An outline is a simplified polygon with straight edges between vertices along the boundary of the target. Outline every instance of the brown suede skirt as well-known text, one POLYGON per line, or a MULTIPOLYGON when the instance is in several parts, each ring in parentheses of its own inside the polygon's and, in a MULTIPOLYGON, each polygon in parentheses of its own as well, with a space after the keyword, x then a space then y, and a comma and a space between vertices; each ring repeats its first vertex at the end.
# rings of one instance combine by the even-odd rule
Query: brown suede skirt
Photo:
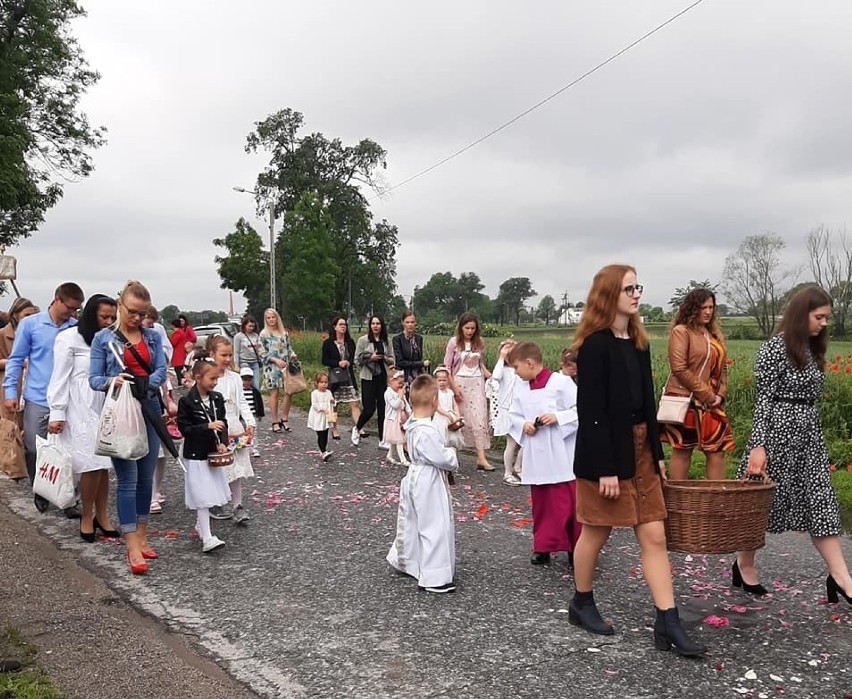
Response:
POLYGON ((577 518, 581 523, 596 526, 626 527, 649 522, 664 520, 667 515, 663 496, 662 483, 648 438, 646 425, 642 423, 633 427, 635 463, 635 474, 633 478, 619 480, 620 494, 614 501, 600 496, 599 481, 578 478, 576 494, 577 506, 577 518))

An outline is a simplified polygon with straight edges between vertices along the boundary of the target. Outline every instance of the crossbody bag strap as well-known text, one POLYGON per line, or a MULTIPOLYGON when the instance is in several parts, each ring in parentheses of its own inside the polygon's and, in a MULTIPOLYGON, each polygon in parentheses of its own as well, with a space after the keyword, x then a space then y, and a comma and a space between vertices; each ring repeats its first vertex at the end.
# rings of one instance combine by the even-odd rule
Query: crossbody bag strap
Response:
MULTIPOLYGON (((705 358, 701 368, 698 375, 699 380, 709 360, 711 350, 711 346, 710 341, 708 336, 707 339, 707 346, 705 358)), ((666 390, 667 386, 673 375, 671 368, 667 379, 663 386, 661 395, 666 395, 666 390)), ((691 400, 695 392, 690 391, 688 397, 691 400)))
MULTIPOLYGON (((142 369, 150 376, 153 372, 151 366, 144 360, 136 349, 119 330, 115 330, 116 336, 124 343, 124 347, 128 349, 142 369)), ((144 334, 142 336, 144 340, 144 334)))

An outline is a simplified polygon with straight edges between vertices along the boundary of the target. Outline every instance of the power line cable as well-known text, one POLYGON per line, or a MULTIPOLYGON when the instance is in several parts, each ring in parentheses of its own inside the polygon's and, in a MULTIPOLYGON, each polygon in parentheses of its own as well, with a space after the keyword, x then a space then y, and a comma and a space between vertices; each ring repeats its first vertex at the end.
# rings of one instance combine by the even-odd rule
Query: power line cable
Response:
POLYGON ((368 200, 370 201, 389 193, 425 175, 459 156, 502 131, 544 105, 615 60, 665 27, 678 19, 703 2, 705 0, 697 0, 691 4, 614 54, 561 88, 506 122, 474 141, 397 184, 384 190, 368 200))

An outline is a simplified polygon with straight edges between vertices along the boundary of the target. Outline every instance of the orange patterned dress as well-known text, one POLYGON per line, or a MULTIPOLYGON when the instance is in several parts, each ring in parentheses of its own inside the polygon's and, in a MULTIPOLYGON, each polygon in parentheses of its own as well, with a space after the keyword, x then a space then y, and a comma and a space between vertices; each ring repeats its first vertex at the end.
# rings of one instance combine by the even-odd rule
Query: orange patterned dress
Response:
MULTIPOLYGON (((693 401, 686 415, 683 425, 661 424, 661 440, 668 443, 675 449, 689 450, 696 449, 705 452, 723 452, 732 451, 735 446, 731 427, 723 406, 708 408, 693 401)), ((723 374, 726 370, 726 353, 724 345, 716 338, 710 337, 710 356, 708 360, 711 369, 709 378, 710 386, 714 392, 718 391, 723 374)))

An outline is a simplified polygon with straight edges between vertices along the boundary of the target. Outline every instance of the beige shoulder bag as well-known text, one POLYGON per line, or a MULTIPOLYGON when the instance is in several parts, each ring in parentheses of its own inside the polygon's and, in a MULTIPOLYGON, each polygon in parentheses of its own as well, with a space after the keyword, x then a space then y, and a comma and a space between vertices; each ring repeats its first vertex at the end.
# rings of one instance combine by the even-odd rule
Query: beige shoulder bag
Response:
MULTIPOLYGON (((666 388, 672 376, 671 370, 669 376, 665 382, 659 404, 657 415, 657 422, 663 424, 667 424, 682 425, 684 421, 694 393, 690 392, 688 396, 670 395, 665 394, 666 388)), ((710 342, 708 337, 707 342, 707 350, 704 362, 698 376, 700 377, 706 367, 710 354, 710 342)))

